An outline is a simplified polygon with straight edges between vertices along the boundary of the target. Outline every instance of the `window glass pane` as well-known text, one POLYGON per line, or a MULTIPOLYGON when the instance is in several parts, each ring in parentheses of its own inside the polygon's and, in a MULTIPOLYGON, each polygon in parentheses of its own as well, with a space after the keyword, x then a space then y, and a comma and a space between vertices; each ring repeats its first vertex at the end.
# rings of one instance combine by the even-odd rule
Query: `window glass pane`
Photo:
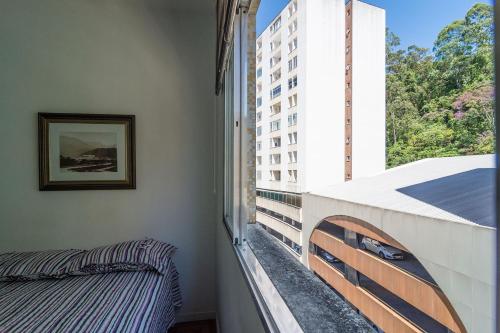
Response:
POLYGON ((224 216, 225 222, 230 229, 233 230, 234 198, 234 166, 233 162, 234 158, 234 145, 233 141, 234 135, 234 129, 233 125, 234 119, 234 66, 233 51, 231 54, 227 70, 225 74, 224 89, 225 98, 224 113, 224 139, 225 143, 224 158, 224 216))

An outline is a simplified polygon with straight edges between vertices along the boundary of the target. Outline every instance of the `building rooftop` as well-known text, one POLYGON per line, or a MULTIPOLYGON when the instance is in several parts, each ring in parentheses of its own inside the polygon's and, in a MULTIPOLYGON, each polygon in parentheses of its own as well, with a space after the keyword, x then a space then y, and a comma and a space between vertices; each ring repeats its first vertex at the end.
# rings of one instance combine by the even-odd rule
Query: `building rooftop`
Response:
POLYGON ((346 183, 342 183, 311 191, 310 194, 395 211, 456 222, 471 223, 486 227, 496 227, 494 211, 495 203, 495 155, 490 155, 467 156, 425 159, 390 169, 376 176, 356 179, 346 183))

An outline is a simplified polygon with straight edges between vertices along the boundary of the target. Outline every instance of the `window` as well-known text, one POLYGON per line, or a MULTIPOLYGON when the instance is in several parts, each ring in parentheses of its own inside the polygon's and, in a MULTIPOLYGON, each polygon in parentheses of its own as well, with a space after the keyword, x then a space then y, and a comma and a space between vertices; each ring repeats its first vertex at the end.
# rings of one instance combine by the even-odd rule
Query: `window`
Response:
POLYGON ((289 158, 288 162, 291 163, 297 163, 297 151, 292 151, 294 152, 288 152, 288 158, 289 158))
POLYGON ((270 165, 274 165, 282 163, 281 162, 281 155, 279 154, 272 154, 270 155, 269 156, 269 161, 270 165))
POLYGON ((262 127, 260 126, 259 125, 256 129, 256 134, 257 136, 261 136, 262 132, 262 127))
POLYGON ((262 171, 258 170, 257 172, 256 170, 256 180, 262 180, 262 171))
POLYGON ((259 64, 262 62, 262 56, 260 53, 257 57, 257 59, 256 63, 259 64))
POLYGON ((288 170, 288 174, 289 178, 288 181, 291 182, 296 183, 297 181, 297 170, 288 170))
POLYGON ((256 45, 256 49, 259 50, 262 48, 262 40, 257 40, 256 45))
POLYGON ((270 32, 273 33, 277 31, 281 26, 281 17, 278 17, 272 24, 270 27, 270 32))
POLYGON ((257 156, 256 159, 256 164, 257 166, 261 166, 262 164, 262 156, 257 156))
POLYGON ((270 58, 270 65, 271 69, 273 67, 281 61, 281 56, 280 54, 276 54, 276 55, 270 58))
POLYGON ((297 113, 294 113, 288 116, 288 126, 293 126, 297 124, 297 113))
POLYGON ((289 36, 293 34, 297 29, 297 20, 295 19, 288 27, 288 34, 289 36))
POLYGON ((233 231, 235 220, 235 216, 239 216, 238 208, 234 206, 237 201, 234 197, 238 195, 234 192, 234 185, 237 180, 239 169, 235 166, 234 159, 235 153, 238 149, 236 142, 237 134, 235 130, 234 124, 236 116, 235 113, 235 103, 234 99, 235 89, 235 77, 238 78, 238 68, 235 68, 234 59, 235 50, 233 49, 230 56, 227 70, 225 74, 224 95, 224 181, 224 220, 229 229, 233 231))
POLYGON ((297 104, 297 94, 295 94, 293 95, 288 97, 289 108, 295 107, 297 104))
POLYGON ((288 16, 291 17, 295 12, 296 14, 297 8, 297 2, 295 1, 291 3, 288 8, 288 16))
POLYGON ((270 131, 272 132, 280 130, 280 120, 275 120, 270 123, 270 131))
POLYGON ((293 78, 289 78, 288 81, 288 88, 289 90, 292 89, 297 86, 297 77, 296 74, 293 78))
POLYGON ((277 68, 270 76, 270 79, 271 83, 272 83, 280 79, 281 79, 281 68, 277 68))
POLYGON ((274 40, 270 42, 270 50, 273 51, 277 49, 281 46, 281 40, 279 39, 275 40, 274 40))
POLYGON ((296 67, 297 69, 297 64, 298 64, 297 60, 297 56, 294 56, 293 58, 288 61, 288 67, 289 71, 291 71, 295 69, 296 67))
POLYGON ((256 72, 257 79, 258 77, 259 79, 262 75, 262 68, 258 68, 256 72))
POLYGON ((262 143, 263 142, 259 141, 257 142, 256 143, 256 150, 259 151, 262 149, 262 143))
POLYGON ((256 101, 256 107, 260 107, 262 104, 262 97, 258 97, 256 101))
POLYGON ((258 122, 262 120, 262 112, 257 112, 256 115, 256 121, 258 122))
MULTIPOLYGON (((288 224, 300 230, 302 230, 302 223, 274 211, 265 208, 260 206, 256 206, 257 211, 267 215, 287 224, 288 224)), ((278 196, 284 196, 284 194, 277 193, 278 196)), ((283 201, 281 200, 276 200, 281 202, 283 201)))
POLYGON ((273 115, 277 114, 281 112, 281 102, 277 102, 279 103, 276 103, 270 106, 270 111, 271 115, 273 115))
POLYGON ((288 49, 289 53, 293 52, 297 47, 297 38, 294 38, 293 41, 291 41, 288 45, 288 49))
POLYGON ((277 170, 271 170, 270 173, 270 180, 273 181, 281 181, 281 171, 277 170))
POLYGON ((281 147, 281 138, 279 137, 274 137, 276 138, 271 138, 270 141, 270 147, 272 148, 276 148, 281 147))
POLYGON ((301 197, 299 194, 292 194, 288 192, 277 192, 258 189, 256 192, 256 196, 259 197, 266 199, 283 203, 292 206, 299 208, 303 207, 302 206, 302 202, 301 197))
POLYGON ((292 132, 294 133, 289 133, 288 136, 288 142, 290 145, 298 143, 297 142, 297 132, 292 132))
POLYGON ((270 94, 270 98, 273 99, 281 95, 281 85, 279 85, 275 87, 271 90, 270 94))

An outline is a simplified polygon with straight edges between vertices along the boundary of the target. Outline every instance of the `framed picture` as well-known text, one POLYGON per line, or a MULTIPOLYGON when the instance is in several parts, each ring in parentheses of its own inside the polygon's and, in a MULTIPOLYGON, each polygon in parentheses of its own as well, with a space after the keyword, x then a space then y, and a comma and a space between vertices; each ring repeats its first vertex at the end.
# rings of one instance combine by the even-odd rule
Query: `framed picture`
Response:
POLYGON ((39 189, 43 191, 50 190, 85 190, 108 189, 135 189, 135 115, 81 114, 54 113, 38 113, 39 164, 39 189))

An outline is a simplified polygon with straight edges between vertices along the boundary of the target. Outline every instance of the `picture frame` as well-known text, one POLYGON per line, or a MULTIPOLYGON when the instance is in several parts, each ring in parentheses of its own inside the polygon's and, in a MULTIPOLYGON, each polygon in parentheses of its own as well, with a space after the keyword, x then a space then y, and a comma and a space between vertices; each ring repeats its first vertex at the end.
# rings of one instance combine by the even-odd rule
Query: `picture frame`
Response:
POLYGON ((39 191, 81 190, 99 190, 136 189, 135 132, 135 115, 97 114, 68 113, 38 113, 39 180, 39 191))

